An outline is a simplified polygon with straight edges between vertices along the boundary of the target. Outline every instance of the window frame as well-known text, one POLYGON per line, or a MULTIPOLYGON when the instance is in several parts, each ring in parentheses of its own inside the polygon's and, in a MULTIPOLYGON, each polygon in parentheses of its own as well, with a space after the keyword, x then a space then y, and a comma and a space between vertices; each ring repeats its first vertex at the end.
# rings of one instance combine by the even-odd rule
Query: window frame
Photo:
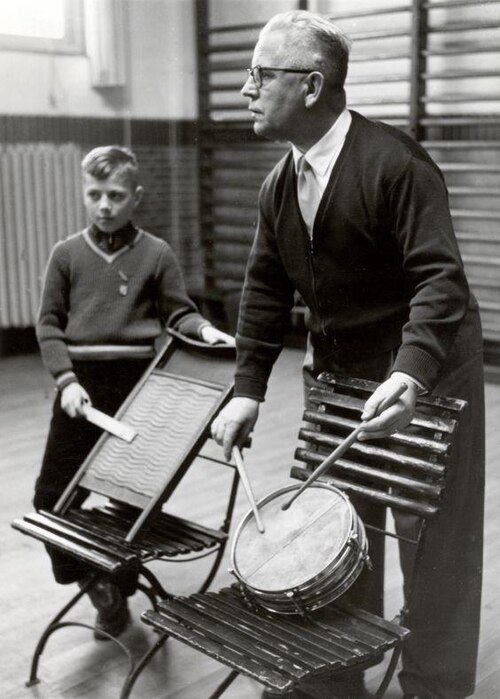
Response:
POLYGON ((64 0, 64 36, 60 38, 41 37, 24 35, 4 34, 0 32, 0 50, 5 51, 33 52, 38 53, 85 54, 83 0, 64 0))

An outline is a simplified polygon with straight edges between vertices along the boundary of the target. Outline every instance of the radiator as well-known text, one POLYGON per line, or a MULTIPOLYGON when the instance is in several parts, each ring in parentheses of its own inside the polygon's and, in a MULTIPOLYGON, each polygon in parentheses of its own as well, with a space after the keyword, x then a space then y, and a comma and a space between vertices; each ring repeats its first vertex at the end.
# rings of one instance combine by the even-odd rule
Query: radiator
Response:
POLYGON ((0 146, 0 328, 20 328, 33 326, 36 319, 45 267, 51 250, 56 242, 84 227, 85 219, 80 183, 80 164, 82 153, 81 148, 73 144, 59 145, 38 143, 34 144, 16 144, 0 146))

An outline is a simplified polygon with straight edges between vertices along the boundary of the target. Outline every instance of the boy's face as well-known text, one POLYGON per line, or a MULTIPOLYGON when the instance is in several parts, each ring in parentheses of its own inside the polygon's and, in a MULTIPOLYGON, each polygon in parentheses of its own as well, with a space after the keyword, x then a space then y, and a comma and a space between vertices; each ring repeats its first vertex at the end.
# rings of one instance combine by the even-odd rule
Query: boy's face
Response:
POLYGON ((116 171, 104 180, 100 180, 87 173, 83 173, 83 195, 84 203, 90 222, 94 224, 104 233, 112 234, 124 226, 131 218, 134 211, 142 197, 142 187, 134 187, 126 173, 116 171))

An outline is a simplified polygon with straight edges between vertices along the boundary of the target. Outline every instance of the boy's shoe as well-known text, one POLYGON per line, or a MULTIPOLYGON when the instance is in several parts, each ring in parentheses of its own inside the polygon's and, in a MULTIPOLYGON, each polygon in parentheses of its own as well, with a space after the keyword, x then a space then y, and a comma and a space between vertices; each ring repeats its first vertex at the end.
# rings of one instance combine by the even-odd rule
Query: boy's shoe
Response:
POLYGON ((108 580, 103 579, 98 581, 90 587, 87 593, 93 605, 97 610, 94 635, 95 640, 110 640, 108 635, 115 637, 121 634, 127 627, 130 622, 130 614, 126 597, 124 597, 118 586, 108 580))

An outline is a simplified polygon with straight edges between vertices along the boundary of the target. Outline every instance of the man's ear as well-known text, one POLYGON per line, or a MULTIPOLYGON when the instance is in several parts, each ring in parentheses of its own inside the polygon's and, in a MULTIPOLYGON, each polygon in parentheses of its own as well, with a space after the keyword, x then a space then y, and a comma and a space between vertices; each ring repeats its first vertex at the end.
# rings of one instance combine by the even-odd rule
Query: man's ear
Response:
POLYGON ((134 206, 137 207, 141 201, 143 196, 144 190, 142 186, 137 186, 134 193, 134 206))
POLYGON ((309 74, 306 79, 305 83, 307 90, 305 96, 305 107, 310 108, 315 105, 323 89, 325 80, 321 72, 316 71, 309 74))

